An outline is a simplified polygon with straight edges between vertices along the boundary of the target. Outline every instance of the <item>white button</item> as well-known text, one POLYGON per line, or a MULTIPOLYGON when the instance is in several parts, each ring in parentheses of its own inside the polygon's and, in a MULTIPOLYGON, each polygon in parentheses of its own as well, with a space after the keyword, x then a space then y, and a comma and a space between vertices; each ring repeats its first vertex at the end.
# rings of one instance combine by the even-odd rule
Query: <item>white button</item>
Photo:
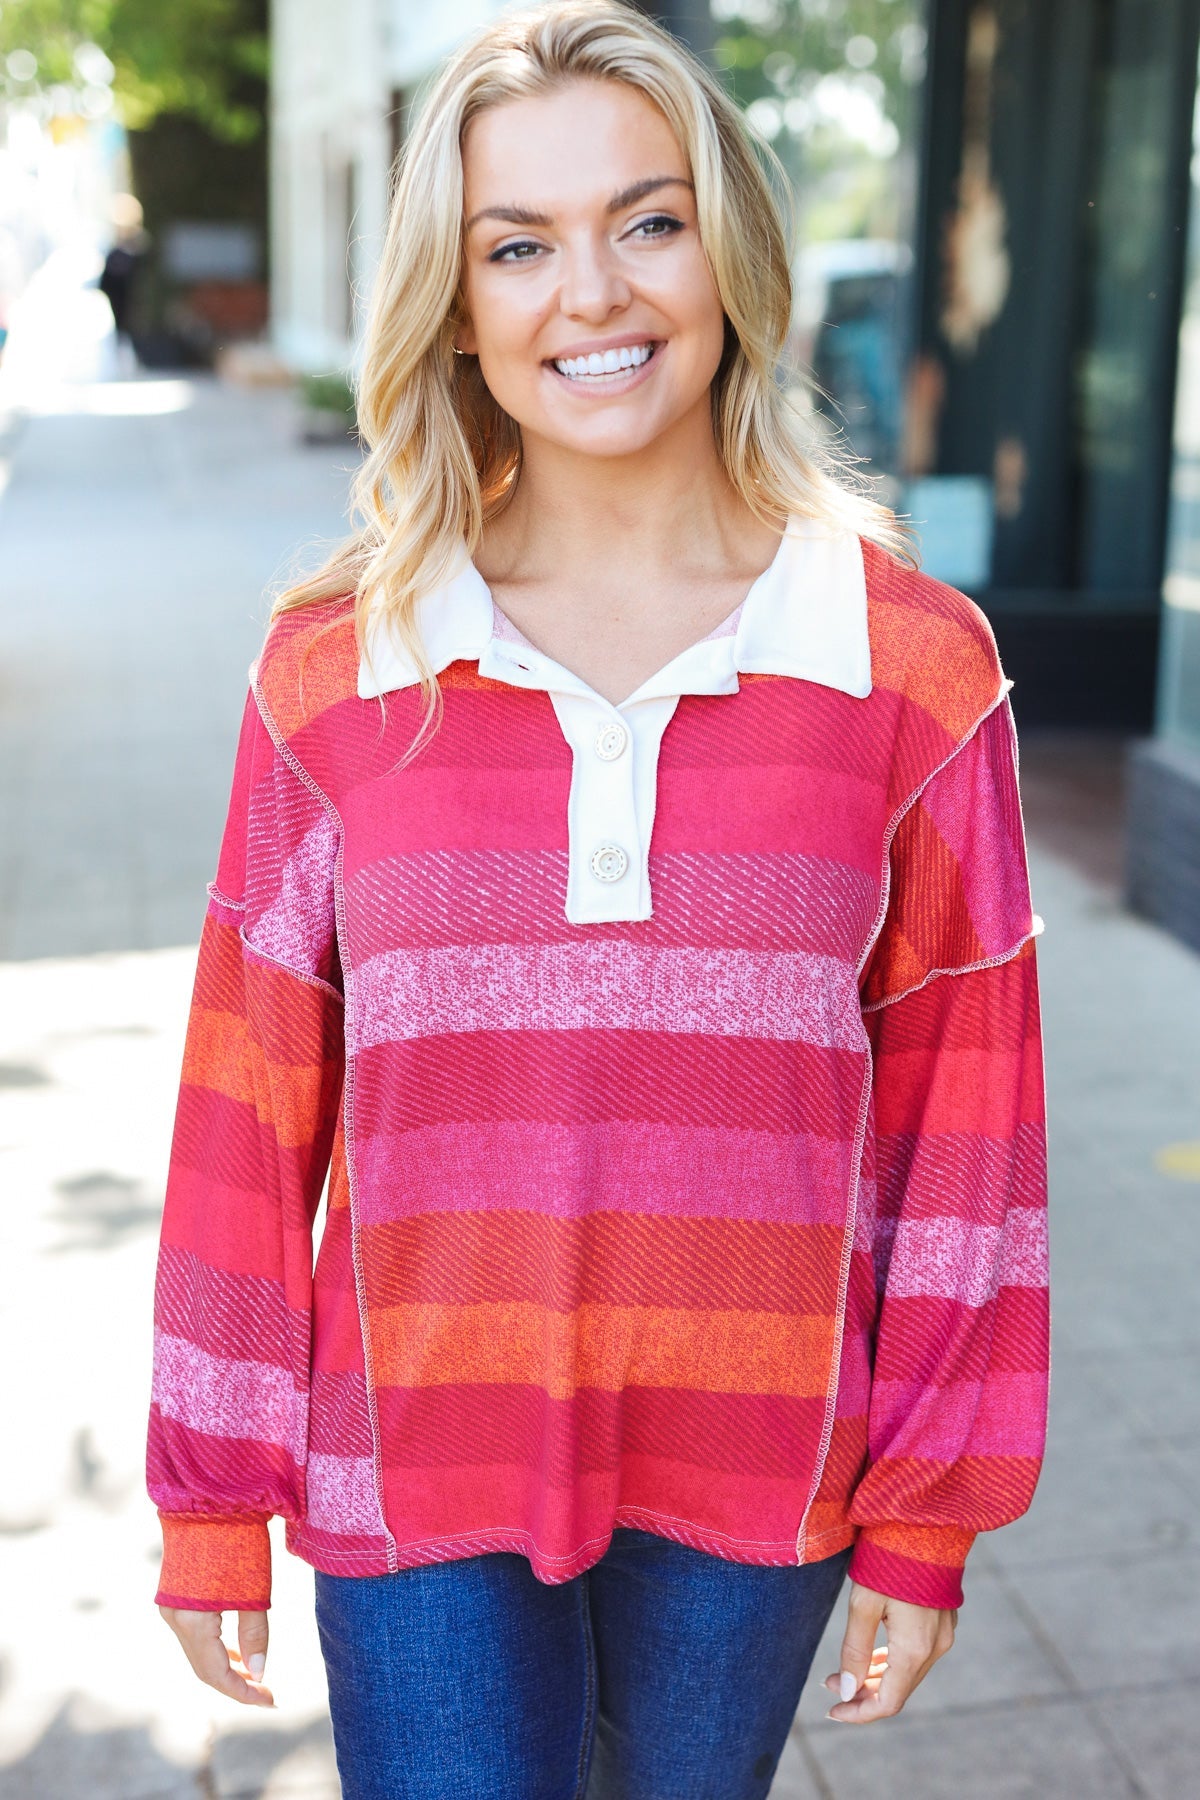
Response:
POLYGON ((626 872, 630 863, 627 854, 620 846, 609 843, 599 846, 593 853, 590 860, 591 871, 597 880, 608 883, 618 881, 626 872))
POLYGON ((627 729, 620 723, 613 722, 602 725, 598 730, 595 741, 595 752, 598 758, 606 762, 615 761, 622 755, 627 745, 629 736, 627 729))

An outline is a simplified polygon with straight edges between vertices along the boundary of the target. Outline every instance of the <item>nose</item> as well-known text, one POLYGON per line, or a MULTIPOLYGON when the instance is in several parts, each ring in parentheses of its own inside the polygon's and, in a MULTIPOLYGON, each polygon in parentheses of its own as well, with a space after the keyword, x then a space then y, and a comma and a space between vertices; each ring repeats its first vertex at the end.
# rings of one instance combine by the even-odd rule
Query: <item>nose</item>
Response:
POLYGON ((629 284, 620 266, 619 258, 605 236, 596 237, 588 234, 564 246, 561 266, 563 271, 559 299, 564 314, 592 324, 602 322, 629 305, 632 296, 629 284))

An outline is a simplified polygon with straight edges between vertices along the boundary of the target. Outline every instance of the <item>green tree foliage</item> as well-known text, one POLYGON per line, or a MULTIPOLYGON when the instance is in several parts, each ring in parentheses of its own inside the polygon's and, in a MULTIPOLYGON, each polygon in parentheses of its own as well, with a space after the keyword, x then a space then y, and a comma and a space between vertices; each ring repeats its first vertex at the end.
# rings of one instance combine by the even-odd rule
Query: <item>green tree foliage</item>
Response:
POLYGON ((184 114, 199 120, 216 138, 229 143, 253 141, 264 128, 260 91, 269 66, 265 0, 0 0, 0 69, 9 97, 57 87, 79 88, 88 80, 86 45, 99 46, 114 66, 112 82, 118 115, 129 128, 143 129, 162 113, 184 114), (36 59, 36 72, 25 78, 26 62, 12 53, 24 51, 36 59))
POLYGON ((923 73, 924 32, 917 23, 926 9, 907 0, 711 0, 716 29, 715 59, 739 103, 746 105, 759 98, 800 96, 825 74, 866 75, 878 84, 883 111, 898 124, 907 118, 913 89, 923 73))
POLYGON ((906 187, 895 171, 898 152, 914 143, 918 100, 925 69, 927 0, 710 0, 715 26, 714 61, 756 130, 772 143, 790 179, 799 234, 804 242, 862 236, 892 236, 904 230, 900 212, 906 187))

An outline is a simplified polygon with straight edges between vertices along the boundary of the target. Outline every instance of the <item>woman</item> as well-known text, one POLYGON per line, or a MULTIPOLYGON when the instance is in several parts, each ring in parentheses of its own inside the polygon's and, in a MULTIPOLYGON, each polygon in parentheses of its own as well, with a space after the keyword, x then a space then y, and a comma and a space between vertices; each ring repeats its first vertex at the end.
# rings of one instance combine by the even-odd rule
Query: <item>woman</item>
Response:
POLYGON ((730 101, 670 37, 613 0, 502 19, 448 65, 415 126, 394 199, 361 376, 363 529, 318 576, 283 598, 252 677, 225 836, 204 931, 164 1221, 148 1475, 166 1546, 158 1602, 200 1677, 237 1700, 265 1705, 270 1513, 284 1515, 289 1548, 313 1565, 339 1767, 347 1796, 761 1796, 767 1793, 813 1653, 848 1570, 848 1620, 829 1718, 858 1724, 893 1715, 951 1642, 971 1538, 1025 1510, 1040 1466, 1046 1378, 1044 1133, 1033 938, 1008 700, 988 625, 971 603, 898 560, 895 522, 801 447, 775 369, 790 315, 787 247, 767 183, 730 101), (310 1234, 327 1168, 330 1196, 314 1277, 310 1234), (220 1644, 220 1611, 239 1611, 238 1658, 220 1644))

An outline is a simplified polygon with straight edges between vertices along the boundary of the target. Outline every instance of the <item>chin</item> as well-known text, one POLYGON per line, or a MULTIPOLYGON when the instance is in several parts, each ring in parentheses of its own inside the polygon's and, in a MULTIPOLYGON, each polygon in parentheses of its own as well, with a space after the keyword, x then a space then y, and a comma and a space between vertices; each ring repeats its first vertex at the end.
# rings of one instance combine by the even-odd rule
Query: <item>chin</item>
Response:
POLYGON ((570 429, 564 429, 552 420, 540 427, 531 423, 529 429, 536 431, 547 441, 571 453, 607 458, 635 455, 648 449, 672 426, 673 420, 631 420, 596 420, 587 428, 573 421, 570 429))

